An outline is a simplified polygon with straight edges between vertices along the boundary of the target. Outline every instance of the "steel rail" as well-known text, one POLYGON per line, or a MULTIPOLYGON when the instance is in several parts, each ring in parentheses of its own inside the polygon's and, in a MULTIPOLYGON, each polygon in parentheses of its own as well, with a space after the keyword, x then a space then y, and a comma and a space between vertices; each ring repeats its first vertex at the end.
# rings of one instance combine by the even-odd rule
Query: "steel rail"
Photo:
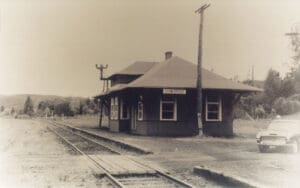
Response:
POLYGON ((104 143, 112 143, 112 145, 116 145, 125 150, 127 150, 134 153, 139 154, 152 154, 152 152, 150 151, 146 151, 139 149, 141 148, 136 148, 136 146, 129 145, 130 144, 125 144, 119 141, 105 137, 99 136, 100 135, 95 135, 89 132, 86 132, 86 131, 79 128, 73 127, 72 125, 62 122, 47 121, 50 123, 54 123, 64 127, 69 130, 73 130, 71 131, 82 133, 83 135, 87 135, 93 137, 94 139, 95 137, 97 141, 99 137, 101 141, 102 139, 104 143), (125 149, 129 146, 130 146, 131 149, 125 149))
MULTIPOLYGON (((74 149, 82 155, 88 160, 90 160, 94 162, 98 168, 103 171, 106 176, 114 183, 121 188, 125 188, 123 184, 121 183, 108 172, 107 170, 97 163, 97 161, 96 161, 88 155, 86 154, 73 144, 71 142, 64 138, 64 136, 63 136, 53 129, 49 127, 48 128, 64 141, 68 144, 74 149)), ((94 170, 93 168, 92 170, 94 170)))
POLYGON ((126 156, 124 157, 127 157, 129 159, 130 159, 136 162, 136 163, 140 163, 139 164, 149 168, 155 171, 158 175, 162 176, 167 179, 169 179, 173 181, 182 186, 184 186, 190 188, 196 188, 192 185, 187 183, 187 182, 180 180, 179 179, 164 172, 160 170, 154 168, 148 165, 144 164, 137 160, 133 159, 126 156))
MULTIPOLYGON (((82 155, 93 162, 97 167, 101 169, 108 178, 114 183, 121 188, 125 188, 127 186, 125 186, 117 179, 112 175, 110 174, 108 170, 107 170, 103 167, 96 161, 93 158, 86 154, 73 144, 67 140, 61 135, 56 131, 50 128, 51 130, 52 131, 61 138, 68 144, 71 146, 82 155)), ((180 186, 190 188, 194 188, 194 186, 183 181, 160 170, 154 168, 148 165, 144 164, 139 161, 124 155, 122 156, 139 164, 155 171, 157 175, 161 176, 160 177, 172 182, 180 186)), ((119 154, 121 154, 120 153, 112 149, 107 146, 105 146, 96 141, 92 140, 89 138, 85 136, 78 134, 71 130, 67 130, 69 129, 60 127, 65 125, 57 125, 58 123, 49 121, 50 124, 54 126, 58 127, 66 131, 71 132, 75 135, 81 137, 101 146, 119 154)))
POLYGON ((52 124, 53 125, 62 129, 66 131, 68 131, 75 135, 85 139, 95 144, 97 144, 105 148, 111 152, 115 154, 121 155, 121 153, 110 147, 102 144, 102 143, 99 142, 94 140, 95 139, 88 138, 88 137, 81 134, 79 134, 73 131, 69 130, 67 129, 69 128, 64 128, 56 124, 58 123, 55 122, 51 122, 52 124), (55 124, 57 125, 54 125, 55 124))

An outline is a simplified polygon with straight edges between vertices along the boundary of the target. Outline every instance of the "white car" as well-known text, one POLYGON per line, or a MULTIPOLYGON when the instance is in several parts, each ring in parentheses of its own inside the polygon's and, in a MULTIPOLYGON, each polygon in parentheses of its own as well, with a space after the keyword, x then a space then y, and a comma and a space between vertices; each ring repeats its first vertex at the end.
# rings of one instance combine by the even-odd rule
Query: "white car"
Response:
POLYGON ((265 131, 259 132, 256 137, 258 145, 259 151, 262 152, 266 152, 269 148, 287 147, 289 148, 291 152, 295 153, 297 152, 299 147, 300 147, 300 120, 287 120, 282 119, 278 120, 274 120, 265 131))

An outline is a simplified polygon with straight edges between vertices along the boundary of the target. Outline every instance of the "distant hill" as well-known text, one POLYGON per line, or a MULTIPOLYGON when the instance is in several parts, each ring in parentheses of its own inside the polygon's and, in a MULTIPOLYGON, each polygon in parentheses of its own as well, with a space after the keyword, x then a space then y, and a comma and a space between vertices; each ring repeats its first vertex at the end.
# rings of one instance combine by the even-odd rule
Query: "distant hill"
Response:
POLYGON ((17 110, 22 109, 23 109, 25 101, 29 95, 33 101, 35 109, 37 107, 40 101, 47 101, 45 100, 53 101, 57 101, 57 103, 67 100, 75 101, 75 103, 80 102, 78 101, 83 100, 86 98, 78 97, 66 97, 51 95, 44 95, 26 94, 22 94, 18 95, 0 95, 0 106, 4 106, 7 109, 11 109, 12 107, 17 110))

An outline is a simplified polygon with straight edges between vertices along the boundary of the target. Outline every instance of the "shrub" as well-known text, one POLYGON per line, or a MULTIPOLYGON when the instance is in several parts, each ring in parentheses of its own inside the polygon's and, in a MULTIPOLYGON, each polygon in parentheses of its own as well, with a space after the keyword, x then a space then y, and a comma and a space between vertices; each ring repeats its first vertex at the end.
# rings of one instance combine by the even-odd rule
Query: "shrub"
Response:
POLYGON ((64 102, 62 103, 61 103, 55 106, 54 113, 58 115, 70 116, 74 116, 75 114, 75 113, 71 107, 70 102, 64 102))
POLYGON ((297 101, 300 101, 300 94, 296 94, 291 96, 288 98, 291 100, 297 101))
POLYGON ((294 100, 293 100, 290 98, 286 99, 282 97, 279 97, 274 103, 274 108, 278 114, 283 115, 291 114, 296 112, 300 111, 300 101, 294 100))
POLYGON ((266 115, 266 113, 262 105, 257 105, 259 106, 255 108, 255 117, 258 118, 264 118, 266 115))

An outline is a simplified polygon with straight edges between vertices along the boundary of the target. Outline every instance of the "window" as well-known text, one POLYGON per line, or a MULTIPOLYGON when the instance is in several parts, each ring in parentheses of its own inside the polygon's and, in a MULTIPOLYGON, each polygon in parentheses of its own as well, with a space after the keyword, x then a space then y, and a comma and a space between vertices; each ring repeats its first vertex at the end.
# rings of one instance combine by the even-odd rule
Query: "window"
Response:
POLYGON ((120 111, 121 119, 125 120, 129 119, 129 107, 126 102, 124 102, 123 98, 121 101, 120 99, 120 104, 121 106, 120 111))
POLYGON ((222 105, 220 96, 216 94, 210 94, 206 96, 206 121, 222 121, 222 105))
POLYGON ((177 102, 175 98, 171 96, 167 95, 165 95, 161 98, 160 105, 160 120, 165 120, 176 121, 177 119, 177 102))
POLYGON ((118 120, 118 98, 116 97, 112 97, 111 100, 111 104, 110 115, 110 119, 113 120, 118 120))
POLYGON ((141 120, 139 121, 143 120, 143 102, 142 101, 138 101, 138 120, 141 120))

